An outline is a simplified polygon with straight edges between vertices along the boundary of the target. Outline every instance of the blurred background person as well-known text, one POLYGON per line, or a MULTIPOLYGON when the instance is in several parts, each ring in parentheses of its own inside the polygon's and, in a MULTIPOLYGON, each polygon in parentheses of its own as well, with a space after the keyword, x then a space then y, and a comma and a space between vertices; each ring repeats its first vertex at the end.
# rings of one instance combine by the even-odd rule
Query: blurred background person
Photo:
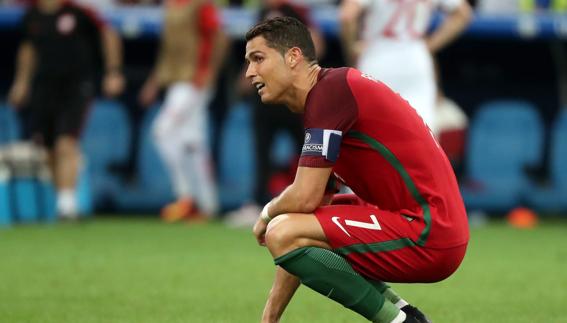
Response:
POLYGON ((520 8, 520 2, 523 1, 515 0, 477 0, 477 4, 476 8, 479 12, 484 13, 517 13, 520 8))
POLYGON ((224 55, 226 41, 216 7, 212 1, 204 0, 166 0, 164 4, 164 18, 160 49, 155 67, 143 86, 139 95, 140 104, 147 107, 155 101, 161 88, 167 87, 164 102, 153 126, 154 139, 159 152, 168 169, 177 200, 164 207, 161 213, 163 220, 174 221, 182 219, 205 219, 215 214, 218 210, 218 196, 207 139, 207 105, 210 99, 211 88, 224 55))
MULTIPOLYGON (((120 5, 158 5, 163 1, 161 0, 116 0, 116 2, 120 5)), ((97 0, 93 0, 91 1, 95 1, 97 0)))
POLYGON ((95 94, 95 68, 98 57, 97 52, 101 48, 104 65, 104 72, 102 90, 106 96, 112 97, 121 93, 124 87, 124 79, 122 75, 122 49, 121 42, 116 32, 107 24, 100 19, 94 11, 77 5, 71 1, 57 0, 39 0, 25 12, 22 22, 23 39, 18 50, 15 78, 9 93, 9 100, 14 107, 18 108, 28 104, 30 118, 29 131, 34 142, 44 146, 48 149, 50 157, 50 165, 54 178, 57 191, 57 212, 61 218, 74 218, 78 215, 75 191, 79 170, 81 166, 81 156, 78 140, 91 101, 95 94))
MULTIPOLYGON (((274 107, 263 104, 256 93, 251 93, 254 89, 242 74, 239 83, 240 92, 248 95, 252 94, 252 116, 255 151, 256 168, 253 195, 253 200, 247 203, 237 210, 227 214, 227 222, 234 226, 250 226, 254 224, 263 206, 279 193, 270 188, 270 179, 279 170, 272 159, 272 151, 275 142, 276 136, 282 132, 288 133, 292 139, 294 155, 288 167, 293 168, 287 172, 293 177, 303 142, 304 134, 301 116, 290 112, 284 105, 274 107)), ((309 8, 295 4, 287 0, 262 0, 257 22, 276 17, 285 16, 294 17, 309 27, 315 45, 318 58, 322 57, 325 51, 325 42, 318 28, 311 20, 309 8)), ((284 188, 290 183, 285 183, 280 189, 284 188)))
POLYGON ((86 7, 92 8, 100 12, 104 13, 104 12, 113 8, 118 4, 118 0, 74 0, 76 3, 86 7))
POLYGON ((432 55, 446 46, 463 32, 471 20, 472 12, 469 4, 464 0, 344 0, 340 7, 341 37, 346 58, 349 64, 385 83, 409 102, 418 112, 435 134, 436 131, 435 119, 436 87, 432 55), (448 14, 432 33, 426 33, 437 6, 448 14), (362 31, 361 20, 364 16, 362 31))

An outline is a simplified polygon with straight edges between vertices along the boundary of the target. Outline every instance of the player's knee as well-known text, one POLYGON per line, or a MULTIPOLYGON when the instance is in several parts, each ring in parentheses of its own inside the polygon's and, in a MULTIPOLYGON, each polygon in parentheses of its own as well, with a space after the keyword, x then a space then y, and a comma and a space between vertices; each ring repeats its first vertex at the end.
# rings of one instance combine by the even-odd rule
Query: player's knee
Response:
POLYGON ((57 139, 55 145, 55 153, 58 155, 70 155, 75 154, 78 148, 76 139, 68 136, 64 136, 57 139))
POLYGON ((297 238, 297 234, 293 227, 292 222, 293 222, 289 215, 284 215, 277 216, 269 225, 265 237, 267 247, 273 254, 277 254, 293 245, 297 238))

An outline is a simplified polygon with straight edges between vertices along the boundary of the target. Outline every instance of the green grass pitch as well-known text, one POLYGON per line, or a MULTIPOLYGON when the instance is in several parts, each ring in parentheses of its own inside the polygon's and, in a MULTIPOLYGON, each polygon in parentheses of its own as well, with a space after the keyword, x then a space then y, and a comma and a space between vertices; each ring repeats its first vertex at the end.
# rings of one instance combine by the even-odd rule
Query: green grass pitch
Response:
MULTIPOLYGON (((184 224, 168 225, 149 218, 116 218, 101 217, 84 224, 22 225, 0 231, 0 322, 76 323, 103 322, 137 323, 148 322, 258 322, 272 278, 274 268, 266 250, 255 245, 255 240, 248 230, 229 229, 220 224, 188 225, 184 224)), ((395 285, 396 290, 408 300, 419 307, 436 323, 567 322, 567 221, 547 221, 534 230, 515 230, 499 222, 473 230, 467 256, 459 271, 446 281, 430 285, 395 285)), ((301 286, 281 322, 366 322, 361 317, 301 286)))

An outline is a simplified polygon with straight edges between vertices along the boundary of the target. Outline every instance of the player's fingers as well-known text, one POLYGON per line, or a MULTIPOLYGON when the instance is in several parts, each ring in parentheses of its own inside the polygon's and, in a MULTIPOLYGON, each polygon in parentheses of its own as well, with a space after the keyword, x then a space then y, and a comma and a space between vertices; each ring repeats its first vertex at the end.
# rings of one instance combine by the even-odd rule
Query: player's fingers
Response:
POLYGON ((105 79, 104 83, 104 87, 105 93, 108 97, 113 97, 119 95, 123 90, 125 85, 124 80, 122 77, 116 76, 109 76, 105 79))
POLYGON ((140 104, 144 107, 149 107, 154 100, 157 95, 154 93, 152 89, 148 88, 143 88, 139 96, 139 100, 140 104))
POLYGON ((262 235, 256 236, 258 244, 261 246, 266 246, 265 240, 265 236, 264 234, 260 234, 262 235))
POLYGON ((25 89, 21 86, 14 86, 9 93, 8 97, 8 101, 12 107, 17 108, 21 106, 25 99, 27 93, 26 93, 25 89))
POLYGON ((25 95, 21 94, 22 95, 16 95, 10 98, 9 101, 10 104, 13 108, 17 110, 18 109, 22 106, 25 101, 25 95))

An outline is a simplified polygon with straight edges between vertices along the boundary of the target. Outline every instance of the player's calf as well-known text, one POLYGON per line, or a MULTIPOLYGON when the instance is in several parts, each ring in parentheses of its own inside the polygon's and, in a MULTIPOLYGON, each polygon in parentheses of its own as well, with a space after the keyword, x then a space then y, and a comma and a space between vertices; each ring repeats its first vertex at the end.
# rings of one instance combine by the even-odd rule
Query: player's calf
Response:
POLYGON ((392 303, 384 298, 369 282, 353 270, 349 263, 342 257, 329 250, 315 247, 304 247, 292 251, 275 259, 275 264, 280 266, 288 272, 299 278, 302 283, 320 294, 333 300, 361 315, 373 322, 386 323, 401 323, 405 322, 420 323, 409 317, 392 303))

